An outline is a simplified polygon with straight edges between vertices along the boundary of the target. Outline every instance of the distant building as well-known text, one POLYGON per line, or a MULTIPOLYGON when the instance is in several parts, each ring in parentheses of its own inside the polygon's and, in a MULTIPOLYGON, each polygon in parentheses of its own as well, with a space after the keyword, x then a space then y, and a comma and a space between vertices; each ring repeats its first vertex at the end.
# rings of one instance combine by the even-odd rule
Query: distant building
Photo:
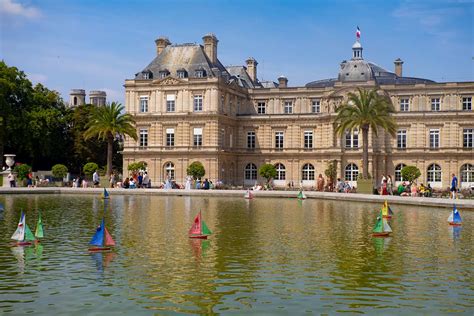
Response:
MULTIPOLYGON (((70 91, 69 106, 72 107, 81 105, 86 104, 86 94, 85 90, 81 89, 73 89, 70 91)), ((89 104, 100 105, 105 105, 106 103, 106 91, 92 90, 89 94, 89 104)))
POLYGON ((358 38, 352 48, 352 57, 340 64, 337 77, 314 81, 299 87, 289 87, 287 77, 280 76, 276 82, 270 81, 260 82, 257 78, 257 61, 253 58, 246 59, 246 66, 223 66, 217 56, 217 37, 210 33, 203 37, 203 44, 172 44, 165 36, 156 40, 156 57, 132 79, 125 80, 125 97, 126 111, 136 119, 138 142, 127 137, 123 153, 124 169, 133 161, 145 161, 148 165, 148 173, 156 185, 169 176, 182 184, 186 176, 186 168, 194 161, 202 162, 207 172, 204 177, 230 184, 249 186, 264 180, 258 174, 258 168, 265 163, 275 164, 278 176, 274 179, 275 185, 284 186, 289 182, 315 188, 318 175, 323 174, 330 161, 337 161, 338 177, 354 183, 362 169, 362 137, 357 130, 347 131, 342 137, 336 134, 333 125, 336 107, 347 100, 347 95, 360 87, 371 89, 375 87, 390 97, 396 110, 394 116, 399 128, 395 138, 380 130, 377 138, 372 131, 369 136, 369 172, 379 184, 381 175, 393 175, 395 183, 402 181, 401 168, 406 165, 416 165, 422 174, 418 182, 440 188, 449 186, 452 172, 457 175, 463 188, 474 184, 474 113, 473 108, 474 82, 456 82, 438 83, 428 79, 402 76, 403 60, 394 60, 394 73, 363 59, 361 43, 358 38))

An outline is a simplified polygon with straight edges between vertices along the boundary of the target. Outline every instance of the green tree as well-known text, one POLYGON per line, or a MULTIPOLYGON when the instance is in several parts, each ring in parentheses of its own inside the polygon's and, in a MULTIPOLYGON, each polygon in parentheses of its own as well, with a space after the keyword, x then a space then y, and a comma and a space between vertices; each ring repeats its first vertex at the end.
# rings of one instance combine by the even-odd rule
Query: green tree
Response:
POLYGON ((99 169, 98 165, 95 163, 91 162, 84 164, 83 170, 84 174, 89 178, 91 178, 94 172, 99 169))
POLYGON ((86 125, 87 129, 84 134, 86 140, 93 137, 97 137, 99 139, 107 141, 107 169, 106 173, 107 177, 111 175, 112 169, 113 145, 115 138, 125 137, 127 135, 131 137, 135 140, 137 140, 137 134, 134 126, 135 122, 130 114, 126 113, 122 113, 125 108, 119 103, 113 102, 103 106, 97 106, 94 110, 91 117, 90 122, 86 125))
POLYGON ((205 174, 205 169, 201 162, 196 161, 192 163, 187 167, 187 174, 190 175, 196 180, 203 177, 205 174))
POLYGON ((63 178, 67 175, 68 171, 68 169, 65 165, 61 164, 57 164, 53 166, 51 171, 52 171, 53 176, 56 178, 63 178))
POLYGON ((258 171, 260 176, 261 176, 267 180, 267 183, 269 183, 270 179, 275 178, 277 174, 277 171, 274 165, 270 164, 263 164, 259 169, 258 171))
MULTIPOLYGON (((337 162, 333 160, 334 161, 329 162, 327 167, 325 171, 325 175, 330 179, 331 189, 334 184, 337 176, 337 162)), ((329 183, 328 184, 329 186, 329 183)))
POLYGON ((147 166, 147 163, 143 161, 139 161, 141 162, 134 162, 129 164, 128 166, 128 170, 134 172, 136 172, 142 170, 146 170, 147 166))
POLYGON ((23 180, 27 178, 29 173, 31 172, 31 166, 30 166, 27 164, 19 164, 15 166, 13 170, 17 175, 18 179, 23 180))
POLYGON ((421 173, 419 169, 415 166, 406 166, 401 169, 401 173, 402 179, 410 182, 411 185, 415 180, 421 176, 421 173))
POLYGON ((349 93, 347 102, 343 104, 336 109, 337 115, 334 124, 336 132, 341 136, 348 130, 360 129, 362 131, 363 149, 363 178, 368 179, 368 137, 370 128, 377 137, 379 127, 390 133, 393 136, 395 136, 396 130, 396 124, 391 114, 394 113, 394 108, 389 98, 378 94, 376 89, 368 90, 357 88, 358 93, 349 93))

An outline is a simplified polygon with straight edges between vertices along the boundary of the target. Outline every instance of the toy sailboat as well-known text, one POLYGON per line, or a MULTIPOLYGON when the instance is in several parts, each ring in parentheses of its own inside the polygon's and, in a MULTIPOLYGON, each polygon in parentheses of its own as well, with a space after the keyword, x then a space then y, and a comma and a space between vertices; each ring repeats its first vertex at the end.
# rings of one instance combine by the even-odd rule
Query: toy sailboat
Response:
POLYGON ((35 238, 33 234, 28 226, 25 221, 25 215, 22 211, 18 226, 11 238, 12 239, 18 241, 14 244, 17 246, 24 246, 31 245, 34 240, 35 242, 35 238))
POLYGON ((201 217, 201 210, 197 215, 194 220, 194 222, 189 231, 189 238, 207 239, 208 236, 212 234, 212 233, 204 222, 201 217))
POLYGON ((377 216, 377 221, 373 229, 373 233, 372 236, 375 237, 388 237, 392 231, 392 230, 390 226, 387 221, 387 219, 383 218, 382 212, 381 211, 378 217, 377 216))
POLYGON ((252 199, 253 197, 253 195, 251 191, 249 190, 248 189, 244 195, 244 198, 247 199, 252 199))
POLYGON ((112 237, 109 233, 105 226, 105 222, 104 218, 103 218, 100 225, 97 227, 96 232, 92 238, 89 244, 96 247, 91 247, 90 246, 89 251, 103 251, 110 250, 111 246, 115 246, 115 242, 112 237))
POLYGON ((382 212, 383 218, 391 219, 394 213, 393 212, 388 204, 389 203, 385 200, 384 204, 382 208, 382 212))
POLYGON ((297 198, 301 200, 306 199, 306 195, 304 194, 302 190, 300 190, 297 196, 297 198))
POLYGON ((101 193, 101 198, 104 199, 109 199, 110 197, 108 192, 105 187, 104 190, 102 194, 101 193))
POLYGON ((448 216, 448 221, 449 225, 456 226, 461 226, 462 224, 462 220, 460 215, 455 205, 453 205, 453 210, 449 217, 448 216))
POLYGON ((37 242, 41 241, 39 239, 44 237, 44 231, 41 217, 41 213, 39 213, 38 221, 36 227, 35 234, 36 240, 37 242))

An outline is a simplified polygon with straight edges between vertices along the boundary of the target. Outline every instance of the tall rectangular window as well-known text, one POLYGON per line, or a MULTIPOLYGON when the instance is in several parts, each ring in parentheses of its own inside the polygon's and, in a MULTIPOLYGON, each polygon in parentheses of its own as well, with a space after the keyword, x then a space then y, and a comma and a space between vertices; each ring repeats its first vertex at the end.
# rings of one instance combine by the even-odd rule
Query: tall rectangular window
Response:
POLYGON ((201 128, 194 128, 193 131, 193 145, 196 147, 201 147, 203 142, 203 129, 201 128))
POLYGON ((139 146, 142 147, 147 147, 148 145, 148 130, 146 129, 140 129, 139 132, 139 146))
POLYGON ((463 147, 466 148, 474 148, 474 130, 473 128, 469 128, 467 129, 463 129, 463 147))
POLYGON ((254 131, 251 131, 247 132, 247 148, 252 149, 254 149, 256 145, 256 135, 254 131))
POLYGON ((172 128, 167 128, 166 131, 166 146, 170 147, 173 146, 174 146, 175 142, 174 143, 175 139, 174 129, 172 128))
POLYGON ((305 131, 304 134, 304 148, 307 149, 313 148, 313 131, 305 131))
POLYGON ((148 112, 148 97, 144 96, 145 97, 140 97, 140 111, 141 113, 148 112))
POLYGON ((440 111, 440 104, 441 106, 440 98, 431 98, 431 111, 440 111))
POLYGON ((284 104, 284 113, 287 114, 292 114, 293 112, 293 102, 291 101, 285 101, 284 104))
POLYGON ((276 132, 275 135, 275 148, 279 149, 283 149, 284 143, 284 133, 282 132, 276 132))
POLYGON ((354 129, 353 131, 347 130, 345 134, 345 148, 356 149, 359 147, 358 136, 358 129, 354 129))
POLYGON ((320 100, 313 100, 311 106, 311 112, 314 113, 320 113, 321 109, 320 108, 320 100))
POLYGON ((403 149, 407 147, 407 131, 405 130, 398 130, 397 133, 397 148, 403 149))
POLYGON ((462 100, 462 107, 463 111, 468 111, 472 110, 472 97, 463 97, 462 100))
POLYGON ((257 105, 257 113, 260 114, 265 114, 266 112, 266 103, 264 102, 258 102, 257 105))
POLYGON ((404 98, 400 99, 400 111, 409 111, 409 99, 407 98, 404 98))
POLYGON ((167 95, 166 107, 166 111, 169 112, 175 112, 175 95, 167 95))
POLYGON ((438 129, 430 129, 429 134, 430 149, 431 148, 439 148, 440 146, 440 130, 438 129))
POLYGON ((202 95, 197 95, 195 96, 194 97, 194 112, 201 112, 203 109, 203 99, 202 95))

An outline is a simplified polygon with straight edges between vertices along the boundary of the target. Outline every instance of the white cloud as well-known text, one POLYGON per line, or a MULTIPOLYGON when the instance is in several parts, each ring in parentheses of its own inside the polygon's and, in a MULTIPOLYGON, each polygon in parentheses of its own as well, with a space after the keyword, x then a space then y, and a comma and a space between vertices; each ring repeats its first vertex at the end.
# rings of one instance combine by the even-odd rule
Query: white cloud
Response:
POLYGON ((17 0, 0 0, 0 13, 8 15, 17 16, 22 16, 28 18, 36 18, 41 16, 41 14, 40 10, 32 6, 27 6, 20 3, 14 2, 17 0))

